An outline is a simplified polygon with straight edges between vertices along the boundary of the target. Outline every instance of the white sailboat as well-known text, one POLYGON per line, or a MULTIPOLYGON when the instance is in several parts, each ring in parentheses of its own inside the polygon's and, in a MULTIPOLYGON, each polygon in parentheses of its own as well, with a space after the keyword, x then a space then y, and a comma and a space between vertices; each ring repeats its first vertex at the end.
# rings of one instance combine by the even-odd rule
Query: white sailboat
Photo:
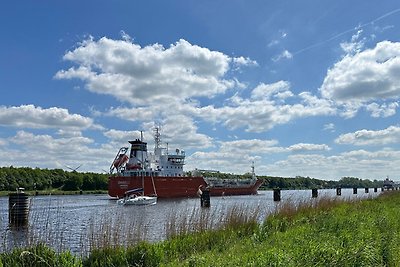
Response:
POLYGON ((157 202, 157 196, 148 196, 140 195, 144 192, 143 188, 138 188, 131 190, 127 191, 124 198, 118 200, 117 203, 121 205, 155 205, 157 202))

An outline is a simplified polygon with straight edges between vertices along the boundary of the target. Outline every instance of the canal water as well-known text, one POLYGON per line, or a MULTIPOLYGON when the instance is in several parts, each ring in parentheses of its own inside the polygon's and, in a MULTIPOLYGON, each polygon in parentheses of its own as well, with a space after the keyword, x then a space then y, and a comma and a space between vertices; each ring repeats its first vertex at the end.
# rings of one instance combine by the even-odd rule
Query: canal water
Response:
MULTIPOLYGON (((291 205, 304 201, 315 201, 311 196, 311 190, 281 190, 281 202, 273 202, 273 191, 259 191, 259 195, 239 196, 211 197, 211 208, 200 208, 200 199, 192 198, 168 199, 159 199, 157 204, 152 206, 125 206, 117 205, 115 199, 111 199, 106 195, 62 195, 34 196, 30 197, 31 204, 29 219, 29 226, 24 229, 14 229, 8 225, 8 197, 0 197, 0 251, 8 251, 15 247, 24 246, 41 242, 46 243, 58 251, 69 250, 76 254, 86 255, 92 248, 110 245, 125 245, 144 240, 155 242, 164 240, 173 234, 194 230, 216 228, 233 214, 241 213, 244 218, 255 217, 261 222, 280 205, 287 203, 291 205)), ((323 197, 348 199, 374 197, 380 194, 381 190, 375 193, 372 188, 367 194, 363 189, 358 189, 358 194, 353 194, 353 189, 342 189, 342 196, 336 196, 336 190, 331 189, 327 190, 319 190, 317 199, 323 197)))

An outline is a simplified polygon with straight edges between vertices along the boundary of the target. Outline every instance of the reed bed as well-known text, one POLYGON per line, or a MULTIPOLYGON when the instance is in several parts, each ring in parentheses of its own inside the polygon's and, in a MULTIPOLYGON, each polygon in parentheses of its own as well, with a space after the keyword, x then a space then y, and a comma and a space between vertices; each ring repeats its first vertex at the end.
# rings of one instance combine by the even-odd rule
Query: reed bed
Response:
POLYGON ((250 223, 255 223, 259 220, 261 207, 259 205, 253 206, 240 203, 226 207, 221 206, 213 209, 205 208, 200 208, 194 207, 193 209, 178 213, 171 212, 166 221, 165 227, 167 240, 178 236, 193 233, 200 233, 206 231, 219 230, 238 227, 250 223))
POLYGON ((83 236, 82 245, 82 251, 87 255, 93 250, 97 249, 112 248, 125 247, 132 246, 146 239, 147 230, 144 224, 134 220, 127 220, 126 215, 121 212, 117 212, 111 216, 101 217, 103 218, 93 217, 89 220, 89 225, 85 235, 83 236))

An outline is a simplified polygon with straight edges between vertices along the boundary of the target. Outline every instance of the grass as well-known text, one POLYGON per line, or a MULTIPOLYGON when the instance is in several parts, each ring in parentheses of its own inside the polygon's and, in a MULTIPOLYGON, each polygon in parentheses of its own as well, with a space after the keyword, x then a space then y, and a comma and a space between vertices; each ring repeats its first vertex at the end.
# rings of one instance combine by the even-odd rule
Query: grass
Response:
MULTIPOLYGON (((96 243, 100 236, 93 236, 93 248, 88 256, 76 257, 67 252, 57 253, 42 244, 26 249, 18 249, 0 254, 0 266, 207 266, 400 266, 400 192, 393 191, 385 193, 374 199, 344 201, 337 198, 320 197, 316 199, 294 203, 279 202, 277 211, 270 215, 260 224, 258 220, 259 211, 257 207, 237 206, 225 209, 219 217, 209 209, 195 209, 187 218, 179 215, 170 217, 166 226, 169 236, 168 240, 153 244, 142 242, 131 244, 121 244, 108 239, 96 243)), ((115 230, 116 239, 122 236, 123 230, 115 230)), ((108 232, 103 228, 93 228, 92 232, 108 232)), ((104 223, 102 227, 107 227, 108 221, 104 223)))

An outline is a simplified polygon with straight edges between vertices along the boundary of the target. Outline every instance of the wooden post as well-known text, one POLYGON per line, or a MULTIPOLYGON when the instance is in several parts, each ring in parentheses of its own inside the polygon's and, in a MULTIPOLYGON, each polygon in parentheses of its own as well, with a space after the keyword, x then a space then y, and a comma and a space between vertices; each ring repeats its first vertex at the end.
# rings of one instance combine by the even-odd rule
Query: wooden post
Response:
POLYGON ((369 193, 369 188, 365 188, 365 193, 369 193))
POLYGON ((202 190, 202 193, 200 197, 201 201, 201 207, 210 207, 210 192, 208 188, 206 188, 202 190))
POLYGON ((353 188, 353 194, 357 194, 357 188, 353 188))
POLYGON ((276 201, 280 201, 281 199, 281 190, 279 189, 274 189, 273 192, 273 200, 276 201))
POLYGON ((9 224, 16 227, 27 226, 28 222, 29 214, 29 195, 23 192, 23 188, 19 188, 16 193, 10 193, 9 196, 9 224))
POLYGON ((374 190, 375 194, 378 190, 378 188, 375 187, 374 190))
POLYGON ((336 194, 337 196, 341 196, 341 188, 339 187, 337 188, 336 189, 336 194))
POLYGON ((312 198, 317 198, 318 196, 318 189, 314 188, 313 190, 312 188, 312 198))

